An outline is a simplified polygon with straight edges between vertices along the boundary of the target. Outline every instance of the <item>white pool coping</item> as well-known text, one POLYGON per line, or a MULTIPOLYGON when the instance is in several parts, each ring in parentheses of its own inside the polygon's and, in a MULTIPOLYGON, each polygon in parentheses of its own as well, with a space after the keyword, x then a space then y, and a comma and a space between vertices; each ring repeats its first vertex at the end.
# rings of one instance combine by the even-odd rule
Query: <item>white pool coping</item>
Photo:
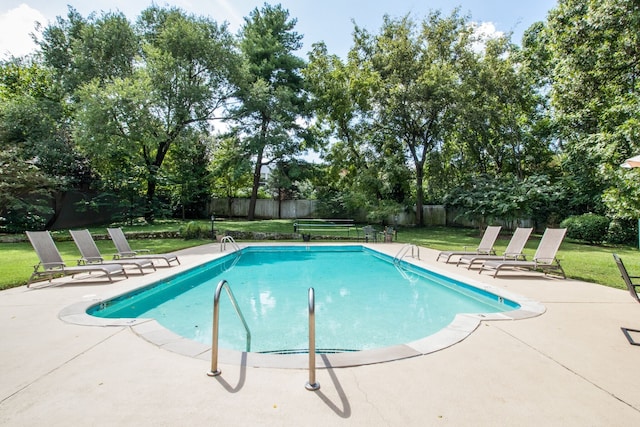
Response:
MULTIPOLYGON (((517 303, 520 307, 515 310, 486 314, 458 314, 450 324, 436 333, 421 339, 400 345, 354 352, 336 353, 316 355, 316 368, 357 366, 387 362, 419 356, 443 350, 462 341, 475 331, 483 321, 496 321, 528 319, 545 313, 546 308, 540 303, 497 287, 439 269, 432 264, 427 264, 416 258, 407 257, 402 260, 416 266, 467 284, 517 303)), ((153 319, 111 319, 92 316, 86 312, 89 308, 100 303, 129 293, 229 254, 228 252, 211 253, 203 255, 202 262, 185 266, 176 266, 128 281, 131 285, 106 294, 99 298, 88 295, 82 300, 63 309, 59 314, 59 318, 65 322, 77 325, 107 327, 128 327, 137 335, 160 348, 189 357, 207 360, 211 359, 211 346, 182 337, 165 328, 153 319)), ((309 356, 305 354, 269 354, 246 352, 219 348, 219 363, 257 367, 305 369, 309 367, 309 356)), ((363 246, 386 255, 393 256, 399 253, 397 244, 332 243, 313 243, 313 246, 363 246)), ((309 243, 264 242, 242 245, 242 248, 249 246, 305 246, 309 243)))

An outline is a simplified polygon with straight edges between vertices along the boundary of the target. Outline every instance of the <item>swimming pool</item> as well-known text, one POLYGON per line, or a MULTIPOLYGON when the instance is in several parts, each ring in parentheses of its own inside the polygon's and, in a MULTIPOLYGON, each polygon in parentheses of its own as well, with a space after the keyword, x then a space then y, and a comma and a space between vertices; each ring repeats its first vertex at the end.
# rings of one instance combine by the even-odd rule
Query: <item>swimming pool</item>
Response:
MULTIPOLYGON (((438 333, 449 325, 463 312, 481 317, 520 309, 519 304, 501 296, 403 261, 395 262, 392 257, 362 246, 252 246, 114 299, 103 301, 86 310, 93 316, 108 318, 152 318, 177 335, 211 346, 212 295, 220 279, 228 280, 252 333, 251 352, 292 353, 306 351, 308 345, 307 324, 307 289, 314 286, 316 299, 316 346, 319 352, 332 352, 370 350, 413 342, 438 333)), ((243 351, 246 344, 244 330, 228 301, 222 301, 220 319, 220 347, 243 351)))

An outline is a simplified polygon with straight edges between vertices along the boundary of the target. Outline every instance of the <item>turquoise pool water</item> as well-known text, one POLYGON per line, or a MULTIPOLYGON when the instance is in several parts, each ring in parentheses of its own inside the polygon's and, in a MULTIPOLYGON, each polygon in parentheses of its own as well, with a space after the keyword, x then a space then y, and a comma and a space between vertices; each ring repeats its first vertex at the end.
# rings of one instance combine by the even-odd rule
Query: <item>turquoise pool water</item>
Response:
MULTIPOLYGON (((213 294, 220 279, 228 280, 251 331, 251 352, 287 352, 306 351, 308 344, 308 289, 313 286, 315 293, 316 327, 316 346, 319 351, 355 351, 389 346, 414 341, 437 332, 452 322, 457 313, 492 313, 518 309, 518 304, 474 287, 404 262, 394 264, 392 258, 361 246, 275 246, 246 248, 135 292, 90 308, 88 313, 94 316, 112 318, 153 318, 168 329, 184 337, 207 344, 211 343, 213 294)), ((244 351, 246 346, 245 332, 224 291, 220 305, 220 347, 244 351)))

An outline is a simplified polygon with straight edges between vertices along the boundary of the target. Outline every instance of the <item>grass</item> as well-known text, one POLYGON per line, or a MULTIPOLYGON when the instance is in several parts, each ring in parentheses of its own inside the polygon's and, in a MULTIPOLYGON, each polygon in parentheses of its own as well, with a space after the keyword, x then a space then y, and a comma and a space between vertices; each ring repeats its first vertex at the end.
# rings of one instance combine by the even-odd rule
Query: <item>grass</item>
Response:
MULTIPOLYGON (((629 246, 592 246, 565 239, 558 253, 558 257, 568 277, 621 289, 625 288, 611 254, 618 253, 624 261, 631 274, 640 273, 640 260, 637 249, 629 246)), ((481 237, 479 230, 440 227, 406 228, 401 227, 398 232, 398 243, 410 243, 437 250, 461 249, 466 246, 474 249, 481 237)), ((0 243, 0 289, 5 289, 25 284, 38 261, 37 257, 28 241, 18 243, 0 243)), ((241 231, 293 233, 293 220, 242 221, 216 220, 214 224, 217 231, 241 231)), ((141 240, 129 239, 133 249, 149 248, 156 253, 165 253, 212 242, 208 239, 198 240, 168 239, 147 239, 141 240)), ((80 255, 72 241, 63 240, 69 236, 68 231, 55 231, 56 243, 64 261, 71 265, 75 264, 80 255)), ((153 225, 122 225, 125 232, 144 231, 177 231, 184 223, 180 221, 159 221, 153 225)), ((95 240, 105 259, 114 253, 114 248, 110 240, 95 240)), ((525 252, 530 259, 534 254, 541 235, 532 235, 527 244, 525 252)), ((496 253, 501 253, 507 246, 510 236, 505 234, 500 237, 496 244, 496 253)), ((92 235, 106 235, 105 226, 90 228, 92 235)), ((208 230, 211 224, 208 220, 198 222, 208 230)))
MULTIPOLYGON (((562 243, 557 255, 568 277, 579 280, 596 283, 615 288, 627 289, 620 276, 617 266, 613 260, 612 253, 620 255, 630 273, 636 272, 640 273, 640 259, 637 248, 626 246, 594 246, 566 239, 562 243)), ((481 233, 477 230, 457 228, 437 227, 433 228, 409 229, 405 232, 401 231, 398 236, 398 241, 417 244, 417 245, 438 250, 461 249, 465 246, 474 249, 481 237, 481 233)), ((541 237, 541 234, 534 234, 529 239, 524 251, 528 259, 532 258, 536 250, 541 237)), ((503 252, 509 242, 510 235, 502 234, 495 244, 496 252, 499 254, 503 252)))

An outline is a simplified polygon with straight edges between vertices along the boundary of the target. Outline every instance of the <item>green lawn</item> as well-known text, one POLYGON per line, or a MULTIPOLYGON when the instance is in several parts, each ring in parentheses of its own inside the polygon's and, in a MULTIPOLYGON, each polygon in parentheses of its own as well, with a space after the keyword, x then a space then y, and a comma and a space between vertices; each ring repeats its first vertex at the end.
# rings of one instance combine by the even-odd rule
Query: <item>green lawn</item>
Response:
MULTIPOLYGON (((559 251, 558 256, 568 277, 618 288, 625 288, 611 254, 615 252, 619 254, 632 274, 640 274, 640 258, 638 249, 633 247, 613 247, 585 245, 565 239, 559 251)), ((425 228, 400 228, 398 235, 398 242, 409 243, 438 250, 461 249, 465 246, 473 248, 479 242, 481 235, 478 230, 458 228, 427 227, 425 228)), ((0 289, 5 289, 25 284, 38 260, 29 242, 19 243, 0 243, 0 289)), ((293 220, 247 221, 235 221, 215 220, 216 231, 245 231, 293 233, 293 220)), ((156 253, 168 252, 212 242, 210 240, 156 239, 147 239, 141 240, 129 239, 133 249, 149 248, 156 253)), ((54 232, 57 245, 65 262, 74 266, 79 256, 77 249, 72 241, 64 240, 70 235, 65 231, 54 232)), ((143 225, 123 226, 124 232, 145 231, 177 231, 183 223, 179 221, 160 221, 153 226, 143 225)), ((114 252, 114 248, 110 240, 95 240, 103 256, 110 257, 114 252)), ((529 257, 533 256, 541 236, 532 234, 525 251, 529 257)), ((496 245, 497 252, 501 254, 508 242, 510 235, 501 235, 496 245)), ((106 227, 89 228, 93 235, 106 234, 106 227)), ((208 230, 210 226, 210 221, 199 221, 208 230)))
MULTIPOLYGON (((635 272, 640 276, 640 254, 637 248, 626 246, 593 246, 564 239, 557 256, 568 277, 622 289, 626 289, 611 253, 617 253, 623 260, 627 268, 631 273, 635 272)), ((430 228, 401 230, 397 237, 399 241, 439 250, 462 249, 465 245, 474 249, 482 235, 478 230, 438 227, 430 228)), ((530 238, 525 249, 528 259, 532 259, 542 235, 534 233, 530 238)), ((495 246, 497 253, 503 252, 508 243, 510 236, 502 233, 495 246)))

